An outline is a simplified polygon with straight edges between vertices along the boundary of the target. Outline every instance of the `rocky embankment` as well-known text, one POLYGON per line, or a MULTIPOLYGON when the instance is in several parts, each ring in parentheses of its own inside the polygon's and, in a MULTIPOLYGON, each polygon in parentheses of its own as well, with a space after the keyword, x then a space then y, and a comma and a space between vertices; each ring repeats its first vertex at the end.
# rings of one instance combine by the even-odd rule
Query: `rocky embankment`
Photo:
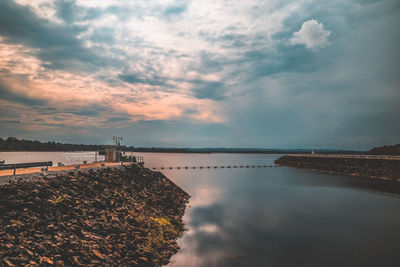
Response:
POLYGON ((128 266, 132 265, 151 266, 158 266, 168 263, 170 258, 178 249, 176 241, 184 229, 182 219, 189 195, 160 173, 133 166, 100 169, 93 171, 52 175, 38 179, 31 179, 25 182, 15 182, 0 186, 0 266, 42 265, 71 266, 92 266, 97 265, 128 266))
POLYGON ((297 168, 306 169, 328 173, 338 174, 381 179, 400 180, 400 160, 367 159, 343 158, 308 157, 292 156, 285 155, 274 162, 281 166, 285 166, 297 168))

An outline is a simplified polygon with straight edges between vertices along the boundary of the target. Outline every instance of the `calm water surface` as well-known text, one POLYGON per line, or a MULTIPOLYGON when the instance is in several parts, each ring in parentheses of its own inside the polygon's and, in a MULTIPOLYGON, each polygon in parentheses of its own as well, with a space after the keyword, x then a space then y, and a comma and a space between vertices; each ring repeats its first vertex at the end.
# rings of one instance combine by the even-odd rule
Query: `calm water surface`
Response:
MULTIPOLYGON (((178 241, 181 248, 172 258, 169 266, 400 266, 400 198, 396 195, 374 190, 374 184, 364 179, 314 173, 310 171, 286 168, 226 169, 164 170, 164 174, 184 189, 192 196, 184 218, 188 230, 178 241)), ((244 165, 271 164, 279 155, 215 154, 154 154, 142 153, 148 167, 224 165, 244 165)))
MULTIPOLYGON (((254 168, 249 169, 227 169, 163 170, 164 174, 185 190, 192 196, 184 218, 187 230, 178 241, 181 248, 172 258, 169 266, 400 266, 400 198, 396 195, 387 193, 370 180, 315 173, 310 171, 287 168, 254 168)), ((227 165, 270 165, 279 155, 217 154, 174 154, 136 153, 145 157, 146 167, 227 165)), ((30 157, 36 161, 48 160, 77 163, 83 160, 90 160, 94 154, 86 152, 80 153, 74 152, 34 155, 29 152, 14 152, 19 154, 0 154, 9 163, 22 158, 26 161, 30 157)))

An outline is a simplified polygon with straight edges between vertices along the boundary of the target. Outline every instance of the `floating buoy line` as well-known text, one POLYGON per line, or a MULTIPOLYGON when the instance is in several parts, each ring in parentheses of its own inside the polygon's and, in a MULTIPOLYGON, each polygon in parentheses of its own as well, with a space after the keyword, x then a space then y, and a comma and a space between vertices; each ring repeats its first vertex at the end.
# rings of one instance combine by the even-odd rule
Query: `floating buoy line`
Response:
POLYGON ((182 166, 168 167, 148 167, 149 169, 156 170, 178 170, 197 169, 222 169, 227 168, 225 169, 249 168, 270 168, 279 167, 279 165, 224 165, 220 166, 214 165, 216 166, 186 166, 180 167, 182 166))

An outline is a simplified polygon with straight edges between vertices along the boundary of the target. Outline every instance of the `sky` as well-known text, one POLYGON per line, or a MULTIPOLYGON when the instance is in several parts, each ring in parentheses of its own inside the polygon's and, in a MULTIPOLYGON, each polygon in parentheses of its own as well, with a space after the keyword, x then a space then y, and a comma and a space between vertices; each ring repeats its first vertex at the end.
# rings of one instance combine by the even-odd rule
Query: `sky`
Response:
POLYGON ((400 143, 400 2, 396 0, 200 0, 34 0, 0 0, 0 136, 73 143, 102 144, 112 143, 112 136, 123 136, 123 144, 137 146, 192 147, 303 148, 366 149, 379 145, 400 143))

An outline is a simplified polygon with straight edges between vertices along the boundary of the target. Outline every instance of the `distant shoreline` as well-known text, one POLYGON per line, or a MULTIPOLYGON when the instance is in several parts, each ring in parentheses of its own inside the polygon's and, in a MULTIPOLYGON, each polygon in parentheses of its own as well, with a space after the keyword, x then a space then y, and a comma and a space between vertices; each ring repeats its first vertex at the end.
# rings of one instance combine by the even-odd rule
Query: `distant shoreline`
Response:
MULTIPOLYGON (((242 148, 238 147, 227 148, 221 147, 206 147, 202 148, 178 147, 137 147, 124 145, 120 146, 120 150, 127 152, 167 153, 197 153, 201 154, 208 153, 225 153, 248 154, 310 154, 314 152, 320 154, 355 154, 364 155, 368 154, 383 155, 400 155, 400 144, 388 146, 375 147, 368 151, 366 150, 325 149, 298 149, 290 148, 286 149, 270 148, 252 148, 246 147, 242 148)), ((54 142, 44 142, 19 139, 13 137, 9 137, 5 139, 0 138, 0 152, 72 152, 95 151, 101 151, 105 149, 106 145, 69 144, 54 142)))
MULTIPOLYGON (((146 150, 137 149, 131 150, 121 150, 124 152, 153 153, 172 153, 195 154, 303 154, 308 152, 310 154, 312 150, 306 151, 293 151, 287 150, 289 151, 283 150, 285 151, 273 150, 269 151, 269 150, 264 151, 254 150, 244 150, 246 151, 238 150, 231 150, 227 149, 219 150, 203 150, 191 149, 181 151, 177 151, 173 149, 168 149, 160 148, 162 149, 146 150)), ((8 150, 4 151, 3 149, 0 153, 5 152, 95 152, 100 150, 8 150)), ((332 151, 330 152, 325 152, 320 154, 341 154, 340 151, 332 151)), ((350 154, 349 151, 343 151, 342 154, 350 154)), ((363 151, 362 154, 366 154, 363 151)), ((355 153, 354 151, 351 152, 355 153)), ((360 152, 357 153, 361 154, 360 152)))
MULTIPOLYGON (((236 147, 232 148, 216 147, 195 148, 163 147, 138 147, 121 145, 120 150, 126 152, 168 153, 198 153, 202 154, 219 153, 253 154, 299 154, 310 153, 313 151, 323 154, 329 153, 342 154, 362 154, 367 152, 365 151, 337 150, 331 149, 288 149, 266 148, 240 148, 236 147)), ((55 142, 44 142, 19 139, 12 137, 5 139, 0 138, 0 152, 73 152, 96 151, 103 151, 107 145, 68 144, 55 142)))
POLYGON ((384 180, 400 181, 400 160, 381 159, 353 158, 332 158, 326 157, 294 156, 286 155, 274 161, 274 163, 283 166, 304 169, 326 173, 361 177, 384 180))

